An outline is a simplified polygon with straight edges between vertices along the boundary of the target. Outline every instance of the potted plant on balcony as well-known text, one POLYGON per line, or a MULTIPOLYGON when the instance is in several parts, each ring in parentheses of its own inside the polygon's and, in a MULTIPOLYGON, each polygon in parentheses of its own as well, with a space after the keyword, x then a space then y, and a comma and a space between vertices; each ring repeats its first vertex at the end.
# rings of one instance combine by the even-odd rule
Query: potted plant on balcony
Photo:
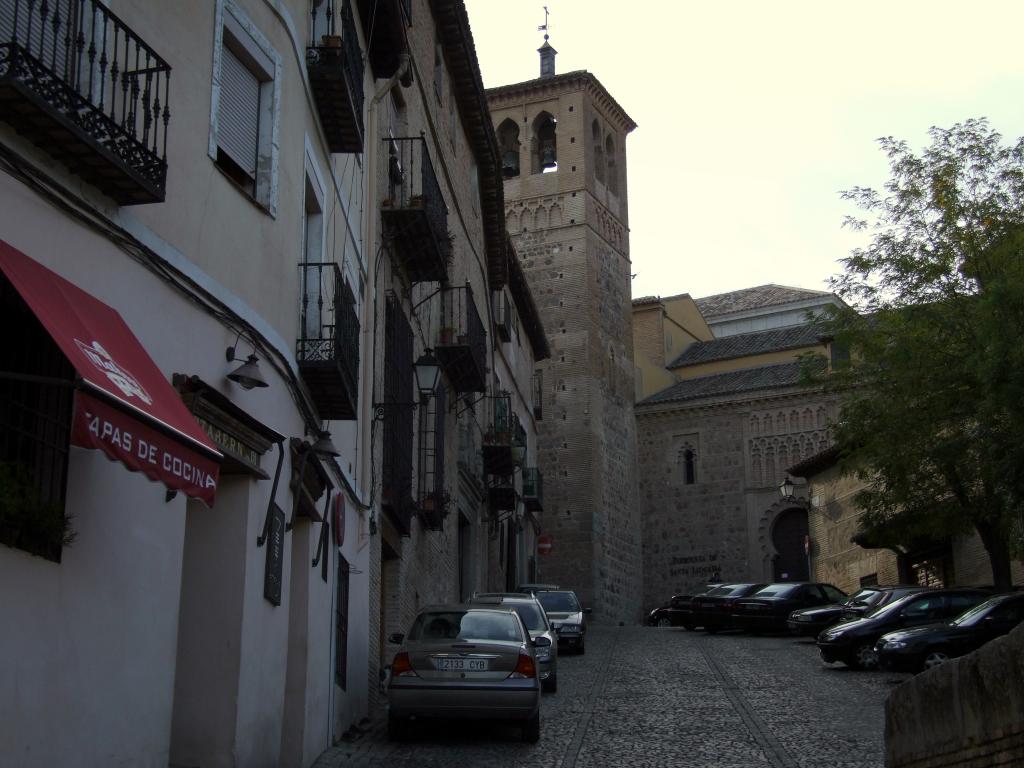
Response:
POLYGON ((454 326, 443 326, 440 330, 440 345, 450 345, 454 343, 456 336, 456 330, 454 326))

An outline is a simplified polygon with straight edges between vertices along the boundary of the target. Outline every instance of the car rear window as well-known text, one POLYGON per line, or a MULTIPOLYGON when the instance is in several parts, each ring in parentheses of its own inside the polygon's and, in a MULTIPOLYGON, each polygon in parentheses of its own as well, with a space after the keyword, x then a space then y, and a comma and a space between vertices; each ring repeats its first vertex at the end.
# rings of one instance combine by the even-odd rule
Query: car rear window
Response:
POLYGON ((748 584, 738 584, 736 585, 729 585, 720 589, 723 591, 716 590, 713 594, 718 594, 731 596, 741 595, 752 586, 748 584))
POLYGON ((794 595, 801 586, 797 584, 777 584, 770 585, 756 592, 752 597, 789 597, 794 595))
POLYGON ((539 592, 537 597, 541 604, 547 612, 578 612, 580 608, 575 596, 570 592, 539 592))
POLYGON ((407 640, 428 642, 448 640, 472 640, 521 641, 522 638, 518 623, 512 614, 493 611, 470 611, 461 612, 431 612, 420 614, 414 622, 407 640))
POLYGON ((510 605, 520 617, 528 630, 533 631, 542 631, 546 629, 546 625, 543 612, 539 606, 533 603, 518 603, 510 605))

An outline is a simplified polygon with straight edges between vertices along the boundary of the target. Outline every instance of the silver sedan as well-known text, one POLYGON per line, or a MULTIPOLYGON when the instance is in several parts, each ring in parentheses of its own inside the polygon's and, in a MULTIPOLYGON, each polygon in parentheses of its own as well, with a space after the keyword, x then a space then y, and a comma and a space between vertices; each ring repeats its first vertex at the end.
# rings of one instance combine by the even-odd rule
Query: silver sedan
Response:
POLYGON ((536 743, 540 732, 540 681, 535 649, 546 647, 547 638, 532 640, 521 619, 511 608, 450 605, 424 608, 420 611, 406 636, 392 635, 390 641, 403 645, 392 661, 388 691, 389 713, 389 737, 398 740, 404 738, 411 720, 434 718, 505 719, 521 722, 523 740, 536 743))

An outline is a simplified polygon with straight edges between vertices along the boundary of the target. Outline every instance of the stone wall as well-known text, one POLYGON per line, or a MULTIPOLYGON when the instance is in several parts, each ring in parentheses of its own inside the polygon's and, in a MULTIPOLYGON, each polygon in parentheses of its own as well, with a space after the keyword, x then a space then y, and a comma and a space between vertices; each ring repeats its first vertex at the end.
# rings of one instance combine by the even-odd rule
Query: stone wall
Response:
POLYGON ((917 676, 893 691, 886 704, 886 765, 890 768, 990 768, 994 766, 1018 766, 1024 764, 1024 625, 1007 636, 994 641, 974 653, 917 676))
POLYGON ((637 411, 640 510, 642 515, 644 605, 647 610, 661 604, 670 594, 691 592, 716 574, 726 581, 770 581, 773 550, 770 533, 776 516, 790 506, 778 504, 778 484, 783 479, 785 467, 819 450, 819 438, 824 434, 816 416, 805 423, 803 413, 828 413, 831 406, 820 393, 793 390, 766 397, 763 392, 746 398, 643 408, 637 411), (683 452, 689 448, 696 453, 696 482, 687 485, 683 468, 683 452), (766 439, 784 442, 786 460, 779 458, 779 446, 772 443, 770 460, 765 456, 766 439), (784 430, 778 427, 777 413, 800 413, 798 421, 787 420, 784 430), (772 428, 765 427, 764 414, 773 413, 772 428))

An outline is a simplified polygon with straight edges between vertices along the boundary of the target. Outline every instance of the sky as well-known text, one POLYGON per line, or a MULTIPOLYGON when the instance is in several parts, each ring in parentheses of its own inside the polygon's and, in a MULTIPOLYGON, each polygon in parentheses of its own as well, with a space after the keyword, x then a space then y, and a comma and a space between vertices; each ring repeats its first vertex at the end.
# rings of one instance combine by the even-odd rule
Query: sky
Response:
MULTIPOLYGON (((792 0, 547 0, 550 43, 557 50, 556 73, 585 69, 596 77, 638 125, 626 142, 633 297, 687 293, 697 298, 769 283, 827 291, 827 279, 843 270, 840 260, 869 236, 843 228, 844 217, 859 212, 839 194, 856 186, 882 187, 890 173, 876 139, 893 135, 918 151, 929 144, 928 130, 983 116, 1008 144, 1024 134, 1024 3, 1017 0, 862 0, 856 3, 792 0)), ((465 0, 486 88, 538 78, 545 1, 465 0)))

